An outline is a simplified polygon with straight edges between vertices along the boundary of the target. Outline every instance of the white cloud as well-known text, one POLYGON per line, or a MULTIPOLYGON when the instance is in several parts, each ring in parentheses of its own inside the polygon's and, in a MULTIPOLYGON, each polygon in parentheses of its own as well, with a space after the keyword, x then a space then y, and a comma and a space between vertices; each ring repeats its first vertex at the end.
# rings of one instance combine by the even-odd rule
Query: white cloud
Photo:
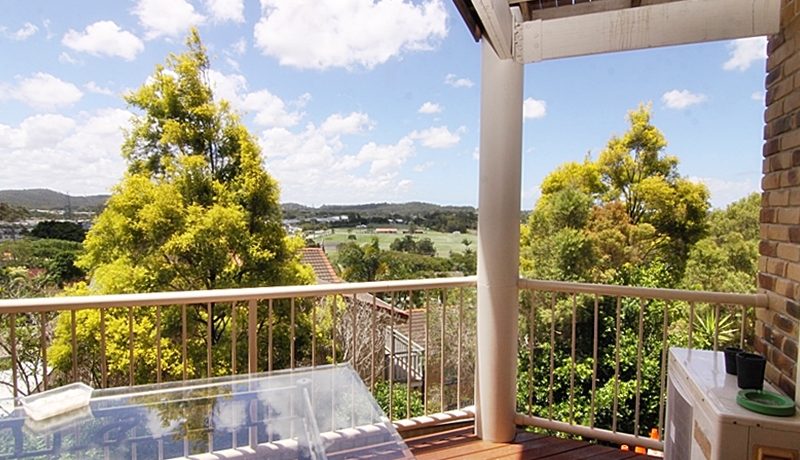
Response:
POLYGON ((764 91, 756 91, 751 94, 751 99, 760 102, 765 102, 765 99, 766 95, 764 91))
POLYGON ((48 40, 52 39, 55 35, 50 28, 51 22, 49 19, 44 19, 42 22, 44 28, 46 33, 46 37, 48 40))
POLYGON ((464 127, 459 128, 456 132, 452 132, 445 126, 426 128, 421 131, 414 131, 408 136, 414 140, 419 140, 424 147, 435 149, 445 149, 450 148, 456 145, 460 142, 460 133, 466 131, 464 127))
POLYGON ((63 37, 62 44, 73 50, 90 54, 96 56, 113 56, 120 57, 128 61, 135 59, 136 55, 144 50, 144 44, 140 39, 130 32, 123 30, 114 21, 99 21, 89 25, 81 32, 70 29, 63 37))
POLYGON ((89 81, 83 86, 86 90, 92 93, 110 96, 115 94, 114 91, 109 88, 103 87, 98 85, 93 81, 89 81))
POLYGON ((426 161, 428 162, 421 163, 414 166, 413 169, 414 172, 423 172, 428 170, 434 166, 434 162, 430 161, 426 161))
POLYGON ((3 166, 0 170, 0 183, 9 188, 29 188, 36 187, 49 188, 79 194, 107 193, 112 185, 121 178, 125 166, 119 151, 123 138, 122 128, 127 126, 131 113, 124 110, 108 108, 81 114, 75 119, 55 114, 35 115, 24 120, 15 127, 0 124, 0 155, 3 159, 3 166))
POLYGON ((310 69, 325 69, 333 67, 355 68, 360 67, 369 69, 407 52, 431 49, 447 35, 447 13, 442 0, 425 0, 415 3, 403 0, 325 0, 309 1, 287 0, 261 0, 262 16, 256 25, 254 31, 255 44, 263 54, 277 58, 281 65, 310 69))
POLYGON ((22 41, 26 40, 32 36, 38 31, 38 27, 33 24, 27 21, 21 28, 15 31, 9 31, 4 27, 0 27, 0 33, 6 37, 12 40, 18 41, 22 41))
POLYGON ((349 153, 338 135, 331 135, 309 122, 301 132, 293 132, 285 128, 272 128, 261 133, 260 140, 269 170, 281 184, 282 200, 318 204, 319 197, 325 197, 327 203, 353 203, 354 201, 399 199, 411 184, 408 180, 399 177, 399 170, 414 153, 413 141, 405 136, 395 144, 382 144, 370 143, 362 146, 354 153, 349 153), (353 194, 352 190, 358 190, 358 194, 353 194))
POLYGON ((304 114, 300 110, 310 96, 304 95, 299 100, 287 105, 281 98, 264 89, 253 92, 248 91, 246 78, 239 74, 224 74, 214 70, 208 72, 215 98, 219 100, 224 99, 230 102, 233 108, 253 115, 255 123, 264 127, 288 127, 296 125, 302 118, 304 114), (299 110, 291 110, 289 105, 294 105, 299 110))
POLYGON ((767 59, 767 41, 766 37, 753 37, 734 40, 728 44, 729 52, 729 58, 723 65, 723 69, 729 71, 733 70, 744 71, 748 69, 753 63, 767 59))
POLYGON ((294 126, 300 121, 304 114, 297 111, 289 111, 283 100, 279 97, 270 93, 268 90, 264 89, 255 92, 249 93, 245 96, 240 105, 243 110, 254 114, 254 122, 259 125, 270 127, 283 127, 294 126))
POLYGON ((444 81, 447 85, 457 88, 469 88, 475 85, 471 80, 465 78, 461 78, 452 73, 446 75, 444 81))
POLYGON ((329 135, 354 134, 371 129, 374 125, 367 114, 358 112, 353 112, 346 116, 337 113, 330 116, 322 123, 321 128, 323 132, 329 135))
POLYGON ((371 175, 378 175, 396 172, 414 153, 413 141, 407 137, 403 137, 397 144, 382 145, 371 142, 363 146, 355 157, 357 164, 369 163, 370 167, 369 171, 371 175))
POLYGON ((183 34, 192 26, 200 25, 205 22, 205 17, 196 12, 192 4, 184 0, 139 0, 132 11, 139 19, 140 24, 146 29, 145 38, 149 40, 164 36, 169 37, 177 37, 183 34))
POLYGON ((218 22, 232 21, 238 23, 244 22, 244 5, 243 0, 206 0, 206 8, 214 20, 218 22))
POLYGON ((675 89, 667 92, 662 95, 662 101, 667 108, 679 110, 684 109, 693 105, 699 104, 707 100, 707 96, 700 93, 693 93, 688 90, 679 90, 675 89))
POLYGON ((523 102, 523 119, 538 119, 543 118, 546 114, 547 106, 546 101, 542 100, 538 100, 533 98, 526 98, 523 102))
POLYGON ((689 179, 695 182, 700 182, 706 185, 710 193, 710 199, 712 206, 719 209, 754 192, 760 191, 760 185, 757 180, 749 179, 733 180, 710 177, 689 177, 689 179))
POLYGON ((247 41, 242 37, 231 45, 231 49, 233 53, 240 56, 243 55, 246 51, 247 45, 247 41))
POLYGON ((66 64, 76 65, 81 63, 81 61, 74 58, 68 53, 66 52, 61 52, 58 57, 58 61, 61 63, 66 64))
POLYGON ((442 112, 442 107, 438 103, 434 103, 426 100, 418 110, 418 113, 425 114, 434 114, 442 112))
POLYGON ((35 109, 50 110, 60 107, 70 106, 80 100, 83 95, 79 88, 72 84, 46 73, 38 73, 26 78, 17 77, 17 83, 13 85, 5 85, 0 82, 0 100, 5 99, 17 100, 35 109))

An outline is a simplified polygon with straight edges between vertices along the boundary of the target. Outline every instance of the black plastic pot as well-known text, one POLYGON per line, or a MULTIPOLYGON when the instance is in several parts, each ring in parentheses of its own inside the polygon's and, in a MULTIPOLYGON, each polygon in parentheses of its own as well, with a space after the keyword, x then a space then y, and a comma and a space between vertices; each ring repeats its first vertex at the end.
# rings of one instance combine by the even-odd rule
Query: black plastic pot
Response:
POLYGON ((740 348, 736 347, 727 347, 724 349, 725 363, 725 370, 727 374, 733 375, 737 375, 737 370, 736 355, 741 352, 744 352, 744 350, 740 348))
POLYGON ((758 354, 741 352, 736 355, 737 377, 737 382, 740 389, 751 389, 762 390, 764 378, 766 362, 765 358, 758 354))

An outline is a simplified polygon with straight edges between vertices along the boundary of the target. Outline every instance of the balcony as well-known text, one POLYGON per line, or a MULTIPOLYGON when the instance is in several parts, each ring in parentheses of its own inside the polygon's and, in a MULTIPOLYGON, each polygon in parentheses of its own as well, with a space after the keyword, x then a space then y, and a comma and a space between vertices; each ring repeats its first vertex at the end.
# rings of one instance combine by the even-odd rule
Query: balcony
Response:
POLYGON ((621 458, 620 444, 660 451, 664 443, 648 436, 653 429, 663 434, 667 372, 665 355, 669 346, 718 349, 729 344, 751 348, 756 308, 765 307, 765 296, 587 284, 518 279, 520 306, 519 361, 516 384, 517 437, 511 444, 483 442, 471 434, 475 414, 476 348, 476 277, 101 296, 0 300, 0 322, 5 332, 0 341, 8 353, 11 368, 1 376, 9 395, 22 395, 80 380, 101 388, 349 362, 384 406, 384 410, 418 456, 436 458, 473 454, 485 457, 512 455, 536 458, 546 452, 568 455, 611 455, 603 458, 621 458), (86 353, 89 342, 97 345, 97 354, 86 353))

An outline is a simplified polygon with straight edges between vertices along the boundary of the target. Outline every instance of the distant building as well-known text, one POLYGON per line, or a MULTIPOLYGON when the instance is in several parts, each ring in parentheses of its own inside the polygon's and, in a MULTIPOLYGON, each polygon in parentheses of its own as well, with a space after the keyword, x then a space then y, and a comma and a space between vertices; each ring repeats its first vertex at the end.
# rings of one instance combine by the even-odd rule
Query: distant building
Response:
POLYGON ((376 228, 375 233, 382 234, 396 234, 398 233, 398 229, 396 228, 376 228))

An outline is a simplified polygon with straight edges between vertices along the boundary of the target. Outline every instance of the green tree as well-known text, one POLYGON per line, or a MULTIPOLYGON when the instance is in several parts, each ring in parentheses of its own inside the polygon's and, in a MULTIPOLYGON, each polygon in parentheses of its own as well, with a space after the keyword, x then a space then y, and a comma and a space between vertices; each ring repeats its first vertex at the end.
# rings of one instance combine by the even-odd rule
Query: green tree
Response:
POLYGON ((619 277, 627 268, 655 263, 667 264, 674 279, 669 283, 674 285, 681 279, 689 249, 704 235, 709 204, 706 186, 679 176, 677 158, 664 152, 667 144, 663 135, 650 121, 649 106, 641 106, 629 114, 630 128, 624 135, 612 137, 596 161, 570 162, 560 166, 543 180, 541 190, 542 194, 522 231, 522 269, 528 276, 588 281, 609 281, 619 277))
MULTIPOLYGON (((590 159, 562 164, 542 181, 540 198, 521 230, 521 267, 524 277, 656 287, 678 287, 684 274, 692 271, 692 264, 687 262, 690 253, 700 247, 707 228, 708 192, 702 184, 692 182, 679 174, 677 158, 665 153, 667 143, 662 133, 651 123, 649 106, 641 106, 629 114, 630 127, 624 135, 612 137, 595 162, 590 159)), ((631 430, 635 413, 636 357, 640 349, 643 358, 641 371, 644 376, 659 375, 663 337, 661 327, 666 308, 674 329, 686 328, 678 322, 683 305, 652 301, 642 304, 636 299, 622 299, 619 308, 621 330, 618 345, 616 334, 617 304, 613 298, 582 296, 548 296, 524 297, 521 321, 521 341, 519 360, 518 407, 542 415, 552 409, 555 418, 588 424, 593 363, 594 311, 596 300, 600 320, 597 339, 599 352, 595 427, 610 428, 614 393, 619 395, 618 420, 620 429, 631 430), (541 378, 553 371, 553 407, 549 403, 549 385, 541 385, 541 378), (574 312, 576 333, 575 361, 572 360, 571 330, 574 312), (618 380, 614 379, 615 353, 623 357, 618 380), (570 401, 570 379, 574 368, 575 401, 570 401), (530 320, 539 326, 535 337, 531 336, 530 320), (559 331, 551 345, 549 326, 559 331), (637 330, 641 313, 642 340, 637 330), (550 352, 555 366, 550 368, 550 352), (531 312, 531 304, 540 306, 531 312)), ((641 434, 658 423, 659 381, 646 378, 639 382, 643 405, 640 409, 641 434)), ((679 344, 681 335, 676 334, 670 343, 679 344)))
MULTIPOLYGON (((177 55, 171 54, 144 85, 126 96, 126 101, 140 113, 133 118, 121 151, 129 168, 85 239, 85 252, 77 262, 91 276, 90 292, 104 294, 302 284, 310 281, 310 271, 298 262, 302 240, 287 237, 282 227, 278 185, 264 169, 259 145, 225 101, 216 101, 208 84, 209 58, 196 30, 191 31, 186 41, 187 51, 177 55)), ((151 380, 156 363, 152 353, 155 346, 154 309, 137 309, 135 346, 142 357, 137 364, 137 379, 151 380)), ((214 363, 230 362, 230 347, 231 305, 211 305, 211 337, 214 363)), ((209 314, 204 306, 191 307, 190 344, 193 370, 204 369, 205 351, 205 326, 209 314)), ((109 347, 109 362, 127 363, 127 312, 111 310, 109 340, 121 341, 109 347), (117 334, 113 327, 123 328, 117 334)), ((180 332, 178 309, 166 309, 161 347, 166 355, 179 356, 180 342, 180 332)), ((57 325, 52 354, 55 366, 63 370, 70 366, 68 320, 63 316, 57 325)), ((86 334, 96 336, 94 312, 81 312, 86 334)), ((162 364, 168 374, 176 378, 179 368, 162 364)), ((83 369, 84 375, 97 375, 97 369, 83 369)), ((122 370, 113 377, 125 381, 122 370)), ((227 366, 214 364, 219 373, 227 366)))
POLYGON ((3 202, 0 202, 0 221, 13 222, 26 219, 30 217, 30 213, 26 209, 19 207, 13 206, 3 202))
POLYGON ((74 222, 66 221, 61 221, 47 220, 38 222, 31 231, 31 236, 38 238, 49 239, 56 239, 79 242, 84 240, 86 232, 81 225, 74 222))
POLYGON ((697 243, 690 251, 682 284, 684 288, 728 292, 755 292, 758 256, 760 197, 759 193, 753 193, 748 196, 732 203, 724 209, 712 211, 709 216, 708 235, 697 243))
POLYGON ((378 280, 381 275, 387 269, 381 259, 381 251, 377 238, 372 238, 370 242, 363 245, 349 241, 338 246, 338 253, 337 264, 344 280, 354 282, 362 282, 378 280))

